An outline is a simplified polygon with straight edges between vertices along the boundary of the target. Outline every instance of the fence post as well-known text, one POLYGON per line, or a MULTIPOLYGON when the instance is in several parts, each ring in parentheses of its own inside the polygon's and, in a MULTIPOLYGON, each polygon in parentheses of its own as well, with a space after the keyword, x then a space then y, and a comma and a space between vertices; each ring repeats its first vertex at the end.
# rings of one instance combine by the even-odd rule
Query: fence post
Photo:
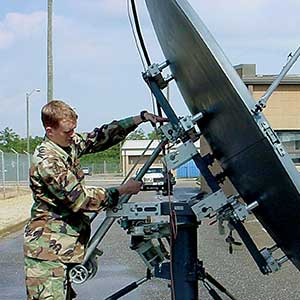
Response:
POLYGON ((103 162, 104 166, 103 164, 104 170, 104 174, 108 173, 107 172, 106 163, 106 161, 103 162))
POLYGON ((6 199, 5 178, 5 168, 4 157, 4 153, 1 149, 0 151, 1 155, 1 163, 2 175, 2 179, 3 193, 4 199, 6 199))
POLYGON ((28 163, 28 173, 27 171, 28 177, 28 182, 29 184, 29 179, 30 165, 31 161, 30 157, 30 153, 26 152, 28 151, 22 151, 27 155, 28 163))
POLYGON ((11 148, 11 149, 16 155, 16 173, 17 189, 17 193, 19 190, 20 179, 19 172, 19 154, 15 149, 11 148))

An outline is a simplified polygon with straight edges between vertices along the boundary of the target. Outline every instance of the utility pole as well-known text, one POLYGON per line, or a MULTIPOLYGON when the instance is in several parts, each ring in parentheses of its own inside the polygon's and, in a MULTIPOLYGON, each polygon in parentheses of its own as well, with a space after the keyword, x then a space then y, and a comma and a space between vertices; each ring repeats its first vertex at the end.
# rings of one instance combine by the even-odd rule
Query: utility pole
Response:
MULTIPOLYGON (((29 104, 30 96, 35 92, 40 92, 40 89, 33 89, 31 92, 27 93, 26 94, 26 123, 27 141, 27 152, 30 153, 30 115, 30 111, 29 107, 30 103, 29 104)), ((30 167, 30 160, 29 162, 29 169, 30 167)))
MULTIPOLYGON (((30 153, 26 152, 28 151, 22 151, 27 155, 28 165, 28 170, 30 171, 31 158, 30 153)), ((27 172, 28 176, 27 181, 28 179, 28 185, 30 180, 29 177, 29 172, 27 172)))
POLYGON ((48 0, 48 17, 47 38, 47 102, 49 102, 53 100, 53 64, 52 43, 52 20, 53 4, 53 0, 48 0))

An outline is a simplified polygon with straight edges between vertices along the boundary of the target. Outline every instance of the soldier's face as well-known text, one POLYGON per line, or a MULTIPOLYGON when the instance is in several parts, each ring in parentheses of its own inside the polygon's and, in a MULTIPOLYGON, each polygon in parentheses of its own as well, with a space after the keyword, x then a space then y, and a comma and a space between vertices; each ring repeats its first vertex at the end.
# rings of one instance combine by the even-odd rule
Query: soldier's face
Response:
POLYGON ((62 147, 66 147, 70 146, 73 142, 73 138, 75 133, 75 129, 77 125, 77 122, 73 120, 61 120, 58 127, 57 128, 47 127, 46 130, 47 135, 50 140, 62 147))

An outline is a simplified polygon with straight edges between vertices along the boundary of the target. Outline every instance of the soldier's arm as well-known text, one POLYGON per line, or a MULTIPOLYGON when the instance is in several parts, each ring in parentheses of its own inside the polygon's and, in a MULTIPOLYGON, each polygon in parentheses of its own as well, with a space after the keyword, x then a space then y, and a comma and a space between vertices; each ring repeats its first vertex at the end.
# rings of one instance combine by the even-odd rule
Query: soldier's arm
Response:
POLYGON ((59 201, 74 212, 81 210, 88 211, 93 211, 97 212, 105 207, 115 204, 119 195, 115 188, 89 188, 85 187, 81 180, 76 177, 64 164, 63 162, 57 159, 53 159, 49 160, 45 160, 38 164, 37 169, 40 178, 47 187, 48 191, 52 194, 57 201, 59 201))
POLYGON ((77 134, 75 138, 75 142, 77 150, 77 155, 80 156, 85 154, 92 153, 105 150, 114 145, 125 139, 126 136, 131 132, 136 129, 139 124, 149 121, 153 124, 160 122, 164 122, 168 120, 168 119, 154 115, 154 114, 144 111, 140 115, 123 119, 119 121, 114 121, 99 128, 95 128, 92 132, 83 134, 77 134))
POLYGON ((98 152, 103 151, 107 149, 125 139, 126 136, 131 132, 136 129, 139 123, 135 117, 131 117, 118 121, 114 121, 109 124, 105 124, 99 128, 95 128, 92 132, 80 134, 77 134, 75 138, 75 142, 77 150, 77 153, 79 157, 85 154, 98 152))

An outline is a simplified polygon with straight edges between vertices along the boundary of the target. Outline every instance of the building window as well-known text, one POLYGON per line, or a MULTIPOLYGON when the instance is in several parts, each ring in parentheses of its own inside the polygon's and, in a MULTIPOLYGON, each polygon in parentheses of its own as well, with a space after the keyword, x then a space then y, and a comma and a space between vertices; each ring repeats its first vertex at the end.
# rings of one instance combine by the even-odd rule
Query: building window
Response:
POLYGON ((291 131, 287 131, 283 130, 281 131, 276 131, 277 134, 279 138, 286 150, 291 156, 292 159, 295 164, 300 164, 300 131, 295 130, 291 131))
POLYGON ((276 131, 277 134, 280 140, 285 146, 291 150, 296 150, 300 149, 300 132, 298 131, 276 131))
POLYGON ((300 158, 293 158, 292 161, 296 164, 300 164, 300 158))

